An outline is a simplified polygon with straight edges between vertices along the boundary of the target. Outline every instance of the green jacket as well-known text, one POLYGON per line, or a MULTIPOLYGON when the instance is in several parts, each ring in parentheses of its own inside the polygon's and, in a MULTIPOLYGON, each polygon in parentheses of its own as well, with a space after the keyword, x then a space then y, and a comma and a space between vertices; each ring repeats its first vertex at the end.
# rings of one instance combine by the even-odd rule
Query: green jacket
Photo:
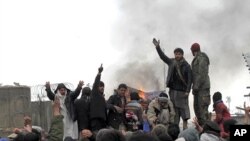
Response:
POLYGON ((63 141, 63 131, 64 133, 63 118, 65 118, 61 115, 60 115, 53 117, 51 125, 49 132, 49 134, 48 141, 63 141))
POLYGON ((210 62, 208 57, 205 53, 201 52, 198 52, 196 56, 194 58, 191 65, 192 69, 192 72, 193 86, 192 85, 193 90, 198 90, 210 88, 210 79, 208 73, 209 75, 209 66, 210 62))

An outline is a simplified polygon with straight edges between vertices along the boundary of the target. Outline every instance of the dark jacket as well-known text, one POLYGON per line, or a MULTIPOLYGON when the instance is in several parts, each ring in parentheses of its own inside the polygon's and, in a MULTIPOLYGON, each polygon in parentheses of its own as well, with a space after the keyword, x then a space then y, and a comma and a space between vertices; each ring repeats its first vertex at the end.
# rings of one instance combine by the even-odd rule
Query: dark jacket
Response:
POLYGON ((118 113, 115 108, 114 106, 117 106, 124 109, 126 104, 126 98, 124 97, 125 102, 124 103, 123 108, 122 106, 122 102, 121 98, 118 94, 114 93, 116 94, 111 95, 108 100, 107 103, 109 111, 108 116, 108 125, 109 125, 116 129, 119 129, 119 125, 125 121, 125 117, 124 113, 118 113))
POLYGON ((190 92, 192 81, 192 73, 191 68, 187 61, 184 59, 179 62, 177 62, 174 58, 170 58, 164 54, 160 47, 156 47, 158 54, 163 61, 167 64, 168 64, 168 73, 166 82, 166 86, 174 90, 182 91, 186 92, 190 92), (181 64, 180 65, 180 72, 182 75, 185 82, 185 83, 182 81, 177 71, 177 63, 181 64))
POLYGON ((90 122, 89 117, 89 109, 90 101, 86 98, 88 97, 83 96, 79 99, 78 99, 75 101, 76 119, 78 123, 78 128, 79 132, 85 129, 90 129, 89 120, 90 122))
MULTIPOLYGON (((79 95, 81 91, 81 87, 79 86, 78 86, 75 91, 71 92, 73 91, 68 90, 65 100, 65 104, 66 108, 69 113, 71 119, 74 121, 76 120, 75 110, 74 103, 75 100, 79 95)), ((47 95, 50 100, 54 101, 55 97, 55 95, 51 90, 50 88, 46 88, 47 95)))
POLYGON ((95 80, 92 90, 91 94, 90 109, 90 119, 100 119, 104 121, 106 121, 107 117, 106 102, 104 96, 101 94, 100 94, 98 89, 100 81, 101 76, 102 75, 98 74, 95 79, 95 80))

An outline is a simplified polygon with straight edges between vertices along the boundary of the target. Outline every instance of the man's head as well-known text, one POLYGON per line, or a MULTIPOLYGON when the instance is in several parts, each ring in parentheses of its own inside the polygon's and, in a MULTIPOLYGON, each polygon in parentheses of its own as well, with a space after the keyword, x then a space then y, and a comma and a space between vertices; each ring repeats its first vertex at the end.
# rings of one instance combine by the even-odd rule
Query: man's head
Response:
POLYGON ((183 59, 184 52, 181 48, 177 48, 174 50, 175 60, 180 61, 182 59, 183 59))
POLYGON ((84 96, 90 96, 91 92, 91 89, 88 87, 84 87, 82 90, 82 96, 86 95, 84 96))
POLYGON ((68 89, 67 88, 63 83, 59 83, 55 91, 56 94, 59 90, 59 92, 61 95, 65 95, 67 92, 68 91, 70 90, 68 89))
POLYGON ((162 134, 163 134, 167 133, 167 129, 168 130, 166 126, 162 124, 157 124, 152 130, 151 132, 152 134, 157 136, 157 137, 161 135, 162 134))
POLYGON ((238 124, 236 120, 234 119, 227 119, 229 120, 225 120, 223 123, 224 130, 226 133, 230 133, 230 126, 238 124))
POLYGON ((126 140, 125 137, 120 131, 111 129, 102 129, 97 133, 96 137, 96 141, 124 141, 126 140))
POLYGON ((140 133, 136 133, 135 135, 134 133, 128 141, 159 141, 159 139, 155 136, 151 134, 140 133))
POLYGON ((130 94, 130 98, 131 100, 135 100, 139 101, 140 99, 139 94, 136 92, 131 92, 130 94))
POLYGON ((100 81, 99 84, 98 89, 101 94, 104 94, 104 86, 105 88, 104 82, 100 81))
POLYGON ((222 100, 222 94, 219 92, 215 92, 212 98, 213 98, 213 101, 214 103, 220 100, 222 100))
POLYGON ((119 85, 118 88, 117 92, 119 96, 125 96, 126 91, 127 89, 127 85, 122 83, 122 84, 119 85))
POLYGON ((175 123, 171 123, 168 127, 168 134, 173 138, 171 139, 176 140, 177 139, 180 132, 180 128, 178 124, 175 123))
POLYGON ((158 99, 159 103, 161 107, 165 107, 168 103, 168 95, 166 93, 162 92, 161 92, 158 99))
POLYGON ((194 57, 197 53, 198 52, 200 51, 200 45, 198 43, 194 43, 193 45, 192 43, 191 50, 194 57))
POLYGON ((204 125, 203 126, 203 132, 206 132, 204 133, 208 132, 209 134, 209 132, 214 134, 215 135, 220 136, 220 128, 218 124, 216 122, 212 121, 206 121, 204 125))
POLYGON ((15 141, 39 141, 39 137, 36 133, 30 132, 26 133, 19 133, 15 139, 15 141))

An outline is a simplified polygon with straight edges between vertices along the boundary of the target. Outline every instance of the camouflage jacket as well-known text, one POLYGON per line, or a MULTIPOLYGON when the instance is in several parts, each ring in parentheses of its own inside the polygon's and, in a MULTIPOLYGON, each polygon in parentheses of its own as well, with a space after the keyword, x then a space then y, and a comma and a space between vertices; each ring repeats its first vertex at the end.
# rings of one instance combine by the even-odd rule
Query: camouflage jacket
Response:
MULTIPOLYGON (((164 109, 168 110, 169 114, 168 117, 169 115, 169 121, 167 121, 169 123, 173 123, 174 121, 175 112, 174 110, 173 103, 169 100, 171 99, 167 99, 167 105, 166 103, 165 107, 161 108, 159 102, 159 98, 157 98, 150 102, 149 106, 148 107, 147 116, 148 120, 151 125, 155 124, 154 121, 159 118, 158 117, 160 114, 162 110, 163 109, 164 109)), ((164 122, 166 123, 166 122, 165 120, 164 122)), ((162 96, 161 98, 163 98, 162 96)))
POLYGON ((193 90, 197 90, 210 88, 210 79, 208 74, 209 72, 209 64, 210 64, 208 56, 204 53, 202 52, 198 52, 196 56, 194 58, 191 65, 192 69, 192 72, 193 86, 192 85, 193 90))

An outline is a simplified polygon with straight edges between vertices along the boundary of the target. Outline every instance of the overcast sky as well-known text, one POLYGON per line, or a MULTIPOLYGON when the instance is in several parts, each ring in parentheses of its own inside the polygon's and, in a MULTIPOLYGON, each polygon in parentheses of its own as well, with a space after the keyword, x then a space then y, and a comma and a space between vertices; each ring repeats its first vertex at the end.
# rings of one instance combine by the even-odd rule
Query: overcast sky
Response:
POLYGON ((230 1, 224 0, 188 0, 184 1, 180 0, 76 0, 72 1, 58 0, 45 0, 41 1, 33 0, 0 0, 0 83, 7 84, 18 82, 22 85, 32 86, 42 84, 49 80, 52 83, 69 82, 76 86, 79 80, 83 80, 87 83, 93 83, 98 68, 102 62, 104 69, 102 79, 106 84, 106 96, 112 95, 112 91, 120 83, 124 82, 133 87, 147 91, 160 90, 164 89, 164 63, 160 60, 152 43, 152 38, 156 38, 161 40, 161 45, 165 52, 169 57, 173 57, 173 48, 180 47, 184 49, 186 60, 191 63, 193 57, 190 51, 190 46, 195 42, 200 43, 202 51, 206 52, 210 58, 211 63, 210 67, 211 89, 211 94, 217 91, 222 91, 224 102, 227 96, 231 96, 232 101, 231 106, 242 105, 246 99, 242 96, 250 92, 245 87, 250 85, 250 76, 241 53, 249 52, 250 44, 250 22, 248 14, 250 13, 250 1, 244 0, 239 1, 235 0, 230 1))

